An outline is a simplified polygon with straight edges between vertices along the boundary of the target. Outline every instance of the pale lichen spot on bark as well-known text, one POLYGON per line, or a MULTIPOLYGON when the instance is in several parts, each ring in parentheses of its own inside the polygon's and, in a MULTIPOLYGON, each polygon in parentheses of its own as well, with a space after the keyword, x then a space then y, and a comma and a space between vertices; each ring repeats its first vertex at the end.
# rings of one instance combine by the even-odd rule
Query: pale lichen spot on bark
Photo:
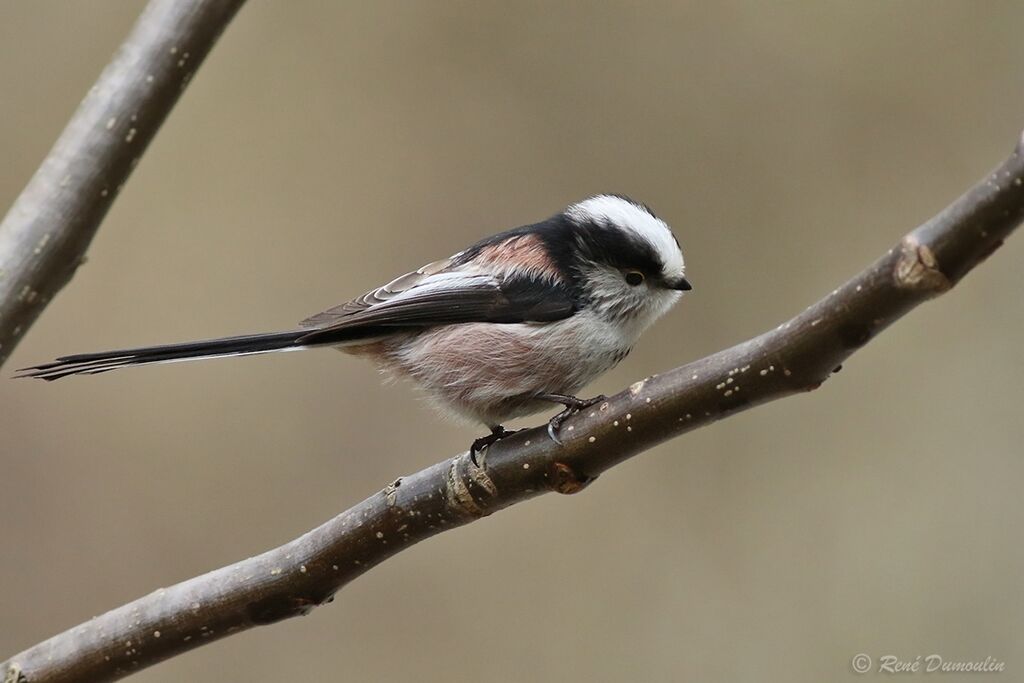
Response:
POLYGON ((37 255, 41 253, 51 239, 51 233, 45 233, 40 239, 33 251, 33 254, 37 255))

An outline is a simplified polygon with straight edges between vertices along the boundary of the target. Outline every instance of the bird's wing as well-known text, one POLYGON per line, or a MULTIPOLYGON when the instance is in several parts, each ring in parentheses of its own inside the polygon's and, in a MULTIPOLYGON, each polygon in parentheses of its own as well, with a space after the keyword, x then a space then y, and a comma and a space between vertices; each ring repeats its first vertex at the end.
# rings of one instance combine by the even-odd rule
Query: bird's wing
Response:
POLYGON ((299 323, 303 328, 321 328, 329 326, 345 318, 364 311, 374 306, 385 302, 424 282, 431 276, 441 273, 452 266, 453 262, 459 255, 428 264, 415 271, 403 275, 382 286, 367 292, 361 296, 306 318, 299 323))
POLYGON ((568 288, 559 281, 536 273, 527 273, 498 276, 472 270, 460 263, 458 254, 448 259, 432 263, 350 301, 303 320, 300 325, 311 330, 300 341, 306 343, 327 342, 334 338, 342 340, 393 331, 397 328, 415 328, 471 322, 515 323, 520 322, 546 322, 566 318, 575 311, 575 302, 568 288))

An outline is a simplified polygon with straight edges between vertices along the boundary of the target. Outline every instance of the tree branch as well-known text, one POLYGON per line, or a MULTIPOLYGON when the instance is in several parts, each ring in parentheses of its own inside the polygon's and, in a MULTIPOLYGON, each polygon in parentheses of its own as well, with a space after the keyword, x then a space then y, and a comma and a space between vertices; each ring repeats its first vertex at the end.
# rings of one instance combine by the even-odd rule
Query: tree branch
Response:
POLYGON ((306 613, 331 599, 336 591, 377 564, 417 542, 548 491, 574 494, 610 467, 662 441, 765 402, 817 388, 852 353, 916 305, 946 291, 995 250, 1024 217, 1024 156, 1021 143, 998 169, 930 221, 914 230, 864 271, 792 319, 765 334, 682 367, 640 381, 591 410, 567 420, 562 429, 563 448, 551 442, 541 427, 501 440, 481 456, 479 468, 464 453, 397 481, 327 523, 276 549, 155 592, 58 635, 4 662, 5 681, 103 681, 117 679, 154 663, 238 631, 306 613))
POLYGON ((106 213, 155 134, 219 36, 244 0, 151 0, 115 56, 80 105, 53 148, 0 225, 0 367, 55 293, 70 280, 106 213))

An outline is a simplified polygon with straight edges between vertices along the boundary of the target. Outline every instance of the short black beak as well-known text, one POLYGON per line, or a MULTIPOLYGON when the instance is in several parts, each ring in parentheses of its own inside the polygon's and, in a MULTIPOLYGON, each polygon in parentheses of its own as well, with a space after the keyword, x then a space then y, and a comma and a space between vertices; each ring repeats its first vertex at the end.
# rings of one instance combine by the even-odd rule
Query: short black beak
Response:
POLYGON ((692 286, 688 280, 684 276, 673 283, 671 283, 667 286, 671 289, 682 291, 688 291, 692 290, 692 286))

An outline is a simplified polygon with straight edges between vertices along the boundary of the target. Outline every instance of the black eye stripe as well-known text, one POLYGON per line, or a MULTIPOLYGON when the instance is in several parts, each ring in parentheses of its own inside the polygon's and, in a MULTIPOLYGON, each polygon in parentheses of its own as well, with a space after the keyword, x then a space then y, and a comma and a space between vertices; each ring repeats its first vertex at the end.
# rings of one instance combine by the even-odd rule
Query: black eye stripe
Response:
POLYGON ((637 270, 643 273, 654 274, 661 272, 661 263, 653 247, 646 241, 625 231, 600 224, 590 224, 576 230, 576 239, 581 253, 585 258, 621 269, 637 270))

